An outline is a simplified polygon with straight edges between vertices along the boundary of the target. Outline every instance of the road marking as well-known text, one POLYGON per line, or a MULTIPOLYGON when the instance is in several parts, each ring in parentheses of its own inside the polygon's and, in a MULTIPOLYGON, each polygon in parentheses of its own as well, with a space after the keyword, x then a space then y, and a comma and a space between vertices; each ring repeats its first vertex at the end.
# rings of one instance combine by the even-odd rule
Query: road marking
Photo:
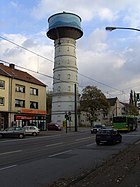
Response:
POLYGON ((22 152, 22 150, 15 150, 17 151, 12 151, 0 153, 0 157, 2 155, 12 154, 15 153, 22 152))
POLYGON ((95 142, 87 145, 85 146, 88 147, 95 145, 96 143, 95 142))
POLYGON ((63 154, 73 151, 71 150, 66 150, 68 151, 61 152, 51 155, 47 156, 50 158, 63 154))
POLYGON ((140 140, 135 143, 136 145, 140 143, 140 140))
POLYGON ((63 142, 61 142, 59 143, 52 144, 46 145, 45 146, 45 147, 49 147, 59 145, 63 144, 63 142))
POLYGON ((51 134, 53 135, 42 135, 35 137, 26 138, 26 137, 22 139, 13 139, 15 140, 12 139, 8 140, 4 140, 0 141, 0 143, 14 142, 21 141, 29 141, 33 139, 39 139, 52 138, 61 136, 61 134, 59 135, 55 135, 51 134))
POLYGON ((75 141, 79 141, 89 139, 91 139, 91 137, 83 137, 85 138, 80 138, 75 140, 75 141))
POLYGON ((123 134, 121 135, 125 137, 126 135, 126 137, 129 136, 127 137, 131 136, 129 137, 133 136, 137 137, 138 136, 139 138, 140 135, 136 134, 123 134))
POLYGON ((7 169, 8 169, 18 166, 16 165, 10 165, 12 166, 8 166, 6 167, 0 168, 0 171, 7 169))

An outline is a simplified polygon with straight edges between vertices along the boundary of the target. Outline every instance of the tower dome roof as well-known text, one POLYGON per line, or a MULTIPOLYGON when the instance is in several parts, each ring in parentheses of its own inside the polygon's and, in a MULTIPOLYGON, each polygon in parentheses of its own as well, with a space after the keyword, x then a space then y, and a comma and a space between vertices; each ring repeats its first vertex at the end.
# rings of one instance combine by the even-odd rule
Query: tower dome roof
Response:
POLYGON ((83 32, 81 28, 81 19, 78 15, 71 13, 65 12, 61 12, 63 13, 58 13, 51 16, 50 16, 48 20, 49 24, 49 28, 47 34, 48 37, 54 40, 58 38, 65 37, 70 37, 76 39, 80 38, 83 34, 83 32))

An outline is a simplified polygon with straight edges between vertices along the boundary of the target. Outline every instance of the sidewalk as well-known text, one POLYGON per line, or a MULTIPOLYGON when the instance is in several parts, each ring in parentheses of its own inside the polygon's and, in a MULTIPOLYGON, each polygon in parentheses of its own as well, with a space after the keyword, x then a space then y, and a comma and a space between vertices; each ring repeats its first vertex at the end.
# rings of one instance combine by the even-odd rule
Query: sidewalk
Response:
POLYGON ((96 169, 95 169, 87 174, 86 173, 80 177, 81 176, 77 176, 77 178, 73 178, 65 180, 65 179, 61 181, 61 180, 54 184, 48 187, 127 187, 140 187, 140 140, 134 144, 132 144, 127 148, 118 154, 116 155, 111 159, 107 161, 101 166, 96 169))
POLYGON ((99 187, 111 187, 109 186, 116 187, 140 187, 140 141, 139 141, 136 143, 131 145, 126 149, 122 152, 110 160, 108 161, 102 166, 96 170, 91 173, 86 177, 82 180, 74 184, 69 185, 69 187, 94 187, 92 186, 99 187))
MULTIPOLYGON (((139 141, 136 147, 137 150, 136 151, 138 155, 137 155, 136 159, 132 160, 135 164, 134 165, 128 173, 124 179, 120 184, 119 187, 126 187, 124 186, 131 187, 140 187, 140 141, 139 141)), ((136 154, 134 151, 133 154, 136 154)))

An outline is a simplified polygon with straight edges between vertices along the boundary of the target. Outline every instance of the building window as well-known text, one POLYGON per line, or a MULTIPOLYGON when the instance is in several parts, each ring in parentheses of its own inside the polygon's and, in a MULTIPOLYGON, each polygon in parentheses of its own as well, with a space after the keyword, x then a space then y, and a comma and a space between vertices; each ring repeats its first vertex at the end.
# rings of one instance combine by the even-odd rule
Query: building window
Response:
POLYGON ((38 96, 38 89, 34 88, 30 88, 30 95, 34 95, 38 96))
POLYGON ((20 85, 16 84, 16 89, 15 90, 16 92, 20 92, 25 93, 25 86, 20 85))
POLYGON ((60 92, 61 88, 62 87, 58 86, 57 91, 60 92))
POLYGON ((0 97, 0 106, 3 106, 4 104, 4 97, 0 97))
POLYGON ((70 79, 71 75, 69 74, 67 74, 67 78, 70 79))
POLYGON ((5 81, 1 80, 0 81, 0 88, 4 89, 5 87, 5 81))
POLYGON ((15 102, 15 107, 25 107, 25 100, 20 100, 16 99, 15 102))
POLYGON ((60 74, 58 74, 58 80, 60 80, 60 74))
POLYGON ((71 86, 68 86, 68 91, 71 91, 71 86))
POLYGON ((30 101, 30 108, 37 109, 38 109, 38 102, 36 102, 30 101))

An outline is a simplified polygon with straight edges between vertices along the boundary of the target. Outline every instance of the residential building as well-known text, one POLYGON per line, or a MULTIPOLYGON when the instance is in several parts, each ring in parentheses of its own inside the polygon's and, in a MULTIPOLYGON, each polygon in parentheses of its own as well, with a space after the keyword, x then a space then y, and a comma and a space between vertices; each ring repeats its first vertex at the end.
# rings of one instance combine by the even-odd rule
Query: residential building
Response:
POLYGON ((110 108, 109 115, 110 119, 112 116, 117 116, 122 115, 122 111, 124 106, 119 100, 116 96, 115 98, 109 98, 107 99, 110 104, 110 108))
POLYGON ((6 66, 2 63, 0 63, 0 129, 4 129, 10 126, 15 125, 21 126, 30 125, 35 125, 40 128, 44 129, 46 125, 46 85, 34 77, 29 74, 29 73, 16 69, 14 64, 10 64, 9 66, 6 66))
MULTIPOLYGON (((109 98, 107 99, 110 105, 110 109, 109 109, 108 113, 104 113, 101 111, 98 117, 98 119, 95 123, 94 121, 94 124, 98 123, 99 124, 101 123, 106 125, 108 125, 106 126, 111 125, 112 117, 115 116, 124 115, 125 113, 125 106, 122 102, 121 103, 117 97, 113 98, 109 98)), ((87 119, 87 113, 85 112, 81 112, 80 117, 80 125, 89 126, 91 125, 89 121, 87 119)))

